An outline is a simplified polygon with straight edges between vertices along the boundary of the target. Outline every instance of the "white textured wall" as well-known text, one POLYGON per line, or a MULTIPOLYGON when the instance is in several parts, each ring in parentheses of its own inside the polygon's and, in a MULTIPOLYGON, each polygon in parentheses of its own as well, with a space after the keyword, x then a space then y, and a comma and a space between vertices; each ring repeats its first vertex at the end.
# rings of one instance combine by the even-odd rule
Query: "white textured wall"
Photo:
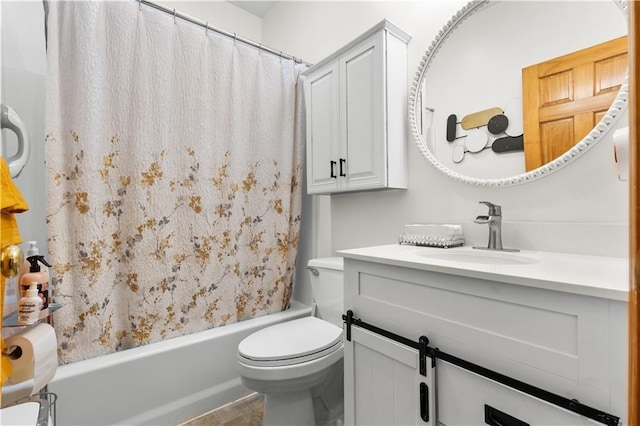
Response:
MULTIPOLYGON (((331 218, 322 217, 332 228, 329 242, 324 236, 313 243, 315 255, 331 255, 335 250, 371 245, 394 243, 404 224, 417 222, 436 223, 463 223, 468 243, 476 245, 487 244, 488 226, 473 224, 476 215, 486 214, 486 207, 477 203, 482 199, 503 205, 503 240, 506 247, 603 255, 628 256, 628 184, 617 180, 613 159, 611 133, 577 161, 554 173, 537 181, 509 188, 481 188, 455 182, 438 172, 424 159, 412 140, 409 141, 409 189, 405 191, 387 191, 334 195, 330 198, 330 206, 321 212, 331 218)), ((447 22, 466 2, 459 0, 430 0, 413 2, 397 1, 365 2, 278 2, 262 21, 263 43, 303 58, 308 62, 316 63, 386 17, 414 36, 408 48, 409 80, 413 79, 421 58, 435 36, 447 22)), ((616 128, 626 125, 626 118, 620 121, 616 128)))

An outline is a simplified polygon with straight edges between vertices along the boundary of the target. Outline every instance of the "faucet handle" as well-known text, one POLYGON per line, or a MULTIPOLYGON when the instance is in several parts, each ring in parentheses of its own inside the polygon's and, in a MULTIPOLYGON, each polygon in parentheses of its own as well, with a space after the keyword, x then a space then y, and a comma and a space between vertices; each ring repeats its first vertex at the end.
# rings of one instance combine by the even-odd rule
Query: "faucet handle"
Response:
POLYGON ((480 201, 479 203, 487 205, 489 208, 489 215, 492 216, 501 216, 501 206, 492 203, 487 201, 480 201))

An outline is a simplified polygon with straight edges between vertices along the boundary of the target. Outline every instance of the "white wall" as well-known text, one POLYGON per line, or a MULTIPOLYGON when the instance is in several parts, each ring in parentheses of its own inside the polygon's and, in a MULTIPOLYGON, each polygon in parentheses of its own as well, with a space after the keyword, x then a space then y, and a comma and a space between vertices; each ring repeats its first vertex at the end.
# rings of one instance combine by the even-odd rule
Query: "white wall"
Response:
POLYGON ((180 12, 201 21, 208 22, 210 26, 254 41, 260 42, 261 34, 261 19, 254 15, 225 1, 218 0, 210 1, 174 0, 172 1, 157 1, 155 2, 169 9, 175 9, 180 12))
MULTIPOLYGON (((486 207, 477 203, 482 199, 503 205, 503 241, 506 247, 603 255, 628 256, 628 184, 617 180, 613 159, 611 133, 575 162, 540 180, 509 188, 480 188, 452 181, 437 171, 422 157, 413 140, 409 140, 409 189, 405 191, 388 191, 333 195, 330 200, 330 206, 320 213, 331 216, 327 221, 331 226, 330 241, 315 239, 313 255, 331 255, 335 250, 371 245, 394 243, 404 224, 419 222, 430 223, 462 223, 468 244, 487 245, 488 226, 473 224, 476 215, 486 214, 486 207)), ((413 80, 420 60, 433 39, 446 23, 466 2, 462 0, 433 0, 429 1, 335 2, 278 2, 262 21, 264 44, 316 63, 386 17, 413 36, 408 48, 409 81, 413 80)), ((627 125, 625 116, 615 128, 627 125)))
MULTIPOLYGON (((41 254, 47 255, 46 248, 46 229, 45 216, 46 212, 44 122, 45 113, 46 63, 44 33, 44 15, 42 2, 36 1, 8 2, 4 1, 0 3, 1 52, 1 87, 0 98, 1 102, 13 108, 25 124, 32 149, 28 163, 14 182, 20 190, 29 206, 29 210, 16 216, 23 241, 36 240, 41 254)), ((17 136, 11 131, 4 129, 2 133, 2 154, 6 159, 17 152, 17 136)), ((6 302, 10 305, 15 303, 15 291, 14 279, 7 280, 7 297, 6 302)), ((24 251, 28 247, 27 243, 21 245, 24 251)))

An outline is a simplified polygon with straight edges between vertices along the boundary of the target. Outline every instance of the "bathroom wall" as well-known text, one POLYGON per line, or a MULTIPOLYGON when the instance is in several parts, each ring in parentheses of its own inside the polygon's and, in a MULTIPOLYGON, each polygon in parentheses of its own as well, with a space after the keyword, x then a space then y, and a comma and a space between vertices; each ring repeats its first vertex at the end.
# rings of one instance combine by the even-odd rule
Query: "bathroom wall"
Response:
MULTIPOLYGON (((41 2, 26 1, 24 2, 2 2, 0 6, 2 35, 2 43, 1 102, 13 108, 19 114, 26 126, 32 148, 29 162, 15 181, 30 207, 29 211, 16 216, 19 223, 21 234, 24 240, 38 240, 42 250, 46 244, 46 225, 44 219, 45 210, 44 199, 45 195, 44 176, 44 123, 46 76, 46 63, 44 33, 44 14, 41 2)), ((15 154, 17 147, 17 136, 11 131, 4 129, 2 133, 2 154, 5 158, 15 154)))
MULTIPOLYGON (((0 101, 14 109, 24 122, 31 145, 31 153, 27 164, 21 173, 14 181, 22 193, 29 206, 29 211, 16 215, 23 241, 37 240, 41 254, 47 255, 46 247, 45 164, 44 129, 46 78, 46 63, 44 33, 44 13, 41 1, 2 1, 0 5, 0 26, 2 33, 1 40, 0 101)), ((17 152, 17 136, 11 131, 2 129, 2 156, 8 158, 17 152)), ((14 278, 8 281, 5 303, 10 311, 16 302, 14 278)), ((22 244, 23 249, 29 246, 22 244)))
MULTIPOLYGON (((408 141, 409 163, 409 189, 323 196, 314 196, 320 219, 330 226, 330 239, 322 231, 316 232, 312 251, 314 255, 332 255, 336 250, 371 245, 395 243, 404 224, 420 222, 427 223, 462 223, 468 244, 487 245, 488 226, 473 224, 476 215, 486 214, 486 207, 477 202, 485 199, 503 206, 503 241, 506 247, 623 257, 628 255, 628 184, 617 179, 613 158, 611 133, 575 162, 540 180, 509 188, 480 188, 453 181, 441 174, 425 160, 412 139, 408 141)), ((316 63, 386 17, 413 36, 408 48, 409 83, 413 80, 421 58, 436 35, 448 21, 466 2, 462 0, 439 1, 345 2, 278 2, 262 21, 263 43, 301 57, 308 62, 316 63)), ((625 116, 612 130, 627 125, 625 116)))

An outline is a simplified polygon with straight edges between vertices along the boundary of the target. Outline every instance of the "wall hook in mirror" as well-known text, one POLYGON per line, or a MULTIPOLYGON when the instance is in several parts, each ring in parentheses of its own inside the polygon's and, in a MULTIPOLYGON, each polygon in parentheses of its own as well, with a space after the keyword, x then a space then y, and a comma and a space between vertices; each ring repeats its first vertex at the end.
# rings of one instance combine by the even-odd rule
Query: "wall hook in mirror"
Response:
POLYGON ((452 142, 457 139, 456 135, 457 131, 457 124, 460 124, 457 120, 457 116, 454 114, 450 114, 447 119, 446 132, 446 139, 448 142, 452 142))
POLYGON ((494 135, 497 135, 505 132, 509 124, 509 118, 504 114, 497 114, 490 119, 487 124, 487 128, 490 133, 494 135))

